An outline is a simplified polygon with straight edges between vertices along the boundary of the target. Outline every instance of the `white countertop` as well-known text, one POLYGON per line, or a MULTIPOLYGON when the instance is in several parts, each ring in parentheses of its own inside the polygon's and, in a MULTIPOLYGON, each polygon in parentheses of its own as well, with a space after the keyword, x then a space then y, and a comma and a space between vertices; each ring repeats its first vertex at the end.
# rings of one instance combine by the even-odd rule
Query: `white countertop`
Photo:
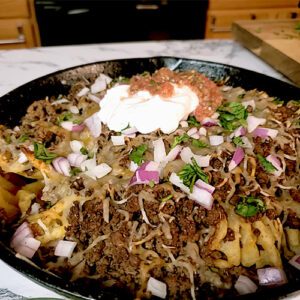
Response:
MULTIPOLYGON (((49 73, 66 68, 86 63, 107 60, 125 58, 163 56, 172 56, 205 60, 223 63, 256 71, 277 78, 285 80, 283 76, 243 47, 232 41, 224 40, 198 40, 195 41, 142 42, 134 43, 101 44, 72 46, 49 47, 30 49, 4 51, 0 51, 0 96, 17 87, 22 84, 49 73)), ((0 299, 24 299, 23 297, 54 297, 60 298, 62 297, 32 282, 9 267, 0 260, 0 299), (10 295, 8 291, 24 296, 22 297, 10 295)))

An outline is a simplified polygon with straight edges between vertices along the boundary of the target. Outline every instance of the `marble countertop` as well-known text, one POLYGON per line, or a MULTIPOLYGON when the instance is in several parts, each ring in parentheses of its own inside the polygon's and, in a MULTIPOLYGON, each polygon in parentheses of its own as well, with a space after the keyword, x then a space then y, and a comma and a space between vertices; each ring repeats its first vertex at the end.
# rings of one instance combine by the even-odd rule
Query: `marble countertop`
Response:
MULTIPOLYGON (((99 61, 124 58, 163 56, 173 56, 218 62, 253 70, 279 79, 286 80, 283 76, 250 52, 238 44, 233 41, 227 40, 197 40, 193 41, 177 41, 147 42, 124 43, 110 44, 100 44, 73 46, 47 47, 41 48, 3 51, 0 51, 0 96, 21 85, 34 79, 52 72, 77 65, 99 61)), ((62 297, 32 282, 9 267, 0 260, 0 299, 24 299, 24 297, 51 297, 60 298, 62 297), (13 293, 18 295, 13 295, 9 291, 13 293)))

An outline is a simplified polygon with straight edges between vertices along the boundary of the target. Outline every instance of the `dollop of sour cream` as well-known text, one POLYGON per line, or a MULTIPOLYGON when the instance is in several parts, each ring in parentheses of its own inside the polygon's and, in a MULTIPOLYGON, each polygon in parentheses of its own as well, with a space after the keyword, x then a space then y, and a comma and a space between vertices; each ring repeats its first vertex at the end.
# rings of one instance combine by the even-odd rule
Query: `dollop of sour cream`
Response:
POLYGON ((174 131, 178 128, 180 121, 185 120, 191 112, 195 110, 199 103, 197 95, 187 86, 179 87, 174 84, 174 92, 171 98, 163 98, 158 95, 153 95, 146 91, 140 91, 133 95, 129 95, 129 85, 119 85, 108 90, 106 94, 100 103, 99 117, 103 123, 107 125, 109 129, 119 132, 128 126, 132 127, 136 127, 137 131, 141 133, 146 134, 154 131, 160 129, 163 133, 168 134, 174 131))

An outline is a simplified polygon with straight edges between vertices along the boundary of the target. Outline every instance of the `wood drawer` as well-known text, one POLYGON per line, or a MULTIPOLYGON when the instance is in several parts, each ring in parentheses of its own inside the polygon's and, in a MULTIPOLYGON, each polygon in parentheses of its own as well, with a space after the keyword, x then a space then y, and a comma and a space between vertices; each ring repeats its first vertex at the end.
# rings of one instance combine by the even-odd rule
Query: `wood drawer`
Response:
POLYGON ((278 19, 291 19, 296 18, 300 16, 300 9, 296 8, 284 8, 280 9, 260 9, 238 10, 209 10, 207 16, 206 31, 205 38, 232 38, 231 31, 231 27, 233 22, 237 20, 252 20, 259 19, 257 20, 278 19))
POLYGON ((26 18, 30 17, 30 13, 29 4, 27 0, 0 0, 0 18, 26 18))
POLYGON ((32 24, 29 19, 23 19, 0 19, 0 49, 22 48, 29 47, 34 47, 35 43, 32 24))
POLYGON ((292 7, 296 8, 298 4, 299 0, 245 0, 209 0, 209 9, 227 10, 232 9, 246 9, 275 8, 281 8, 279 7, 285 8, 292 7))

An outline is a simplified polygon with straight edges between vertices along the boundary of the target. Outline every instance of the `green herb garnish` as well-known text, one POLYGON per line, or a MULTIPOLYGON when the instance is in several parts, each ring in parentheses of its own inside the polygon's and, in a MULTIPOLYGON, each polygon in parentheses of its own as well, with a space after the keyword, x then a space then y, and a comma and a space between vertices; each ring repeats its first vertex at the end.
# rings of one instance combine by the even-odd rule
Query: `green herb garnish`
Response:
POLYGON ((201 126, 201 123, 196 120, 195 116, 189 116, 187 120, 187 123, 190 125, 198 127, 201 126))
POLYGON ((184 134, 180 136, 176 136, 174 139, 173 144, 172 142, 171 148, 173 148, 179 144, 181 144, 181 143, 189 141, 190 137, 185 133, 184 134))
POLYGON ((243 94, 240 94, 236 97, 239 99, 243 99, 245 97, 245 93, 241 93, 243 94))
POLYGON ((155 185, 155 184, 154 180, 150 180, 149 183, 149 185, 152 189, 155 185))
POLYGON ((238 102, 228 102, 218 108, 217 110, 220 114, 219 119, 223 128, 224 128, 231 131, 239 127, 240 126, 245 124, 245 121, 248 115, 246 108, 240 103, 238 102))
POLYGON ((233 143, 237 146, 241 146, 244 145, 243 141, 241 137, 235 137, 232 139, 233 143))
POLYGON ((194 139, 192 139, 192 145, 199 148, 204 148, 208 147, 208 144, 207 144, 200 140, 194 139))
POLYGON ((173 198, 173 195, 171 194, 159 200, 162 202, 165 202, 173 198))
POLYGON ((80 150, 81 154, 86 155, 90 154, 89 153, 88 151, 85 147, 81 147, 80 150))
POLYGON ((269 172, 270 173, 271 173, 277 170, 277 168, 265 158, 262 155, 258 154, 257 157, 258 159, 260 164, 261 164, 265 171, 269 172))
POLYGON ((45 147, 43 144, 38 143, 34 142, 34 155, 36 159, 42 160, 48 164, 50 164, 51 163, 53 159, 57 157, 57 154, 49 152, 45 147))
POLYGON ((82 170, 80 168, 76 167, 72 167, 70 171, 70 175, 73 176, 75 176, 82 172, 82 170))
POLYGON ((22 143, 29 139, 29 136, 26 134, 21 135, 18 139, 18 142, 21 143, 22 143))
POLYGON ((264 202, 260 199, 252 196, 249 197, 241 196, 241 199, 237 205, 235 211, 238 214, 244 217, 251 217, 255 215, 260 212, 264 212, 266 210, 264 202))
POLYGON ((62 122, 71 120, 73 118, 73 114, 70 112, 66 112, 62 113, 59 117, 58 115, 57 120, 56 122, 59 126, 62 122))
POLYGON ((275 104, 280 105, 284 104, 284 100, 279 99, 281 98, 275 97, 273 101, 275 104))
POLYGON ((182 170, 178 173, 179 178, 183 181, 184 185, 188 186, 191 192, 192 192, 194 184, 195 184, 196 180, 200 179, 207 183, 208 183, 208 175, 206 175, 198 165, 195 159, 195 158, 192 157, 191 160, 192 160, 192 164, 186 164, 182 170))
POLYGON ((140 166, 143 161, 143 156, 147 149, 148 148, 146 144, 142 144, 133 150, 132 151, 129 155, 130 160, 134 162, 140 166))

